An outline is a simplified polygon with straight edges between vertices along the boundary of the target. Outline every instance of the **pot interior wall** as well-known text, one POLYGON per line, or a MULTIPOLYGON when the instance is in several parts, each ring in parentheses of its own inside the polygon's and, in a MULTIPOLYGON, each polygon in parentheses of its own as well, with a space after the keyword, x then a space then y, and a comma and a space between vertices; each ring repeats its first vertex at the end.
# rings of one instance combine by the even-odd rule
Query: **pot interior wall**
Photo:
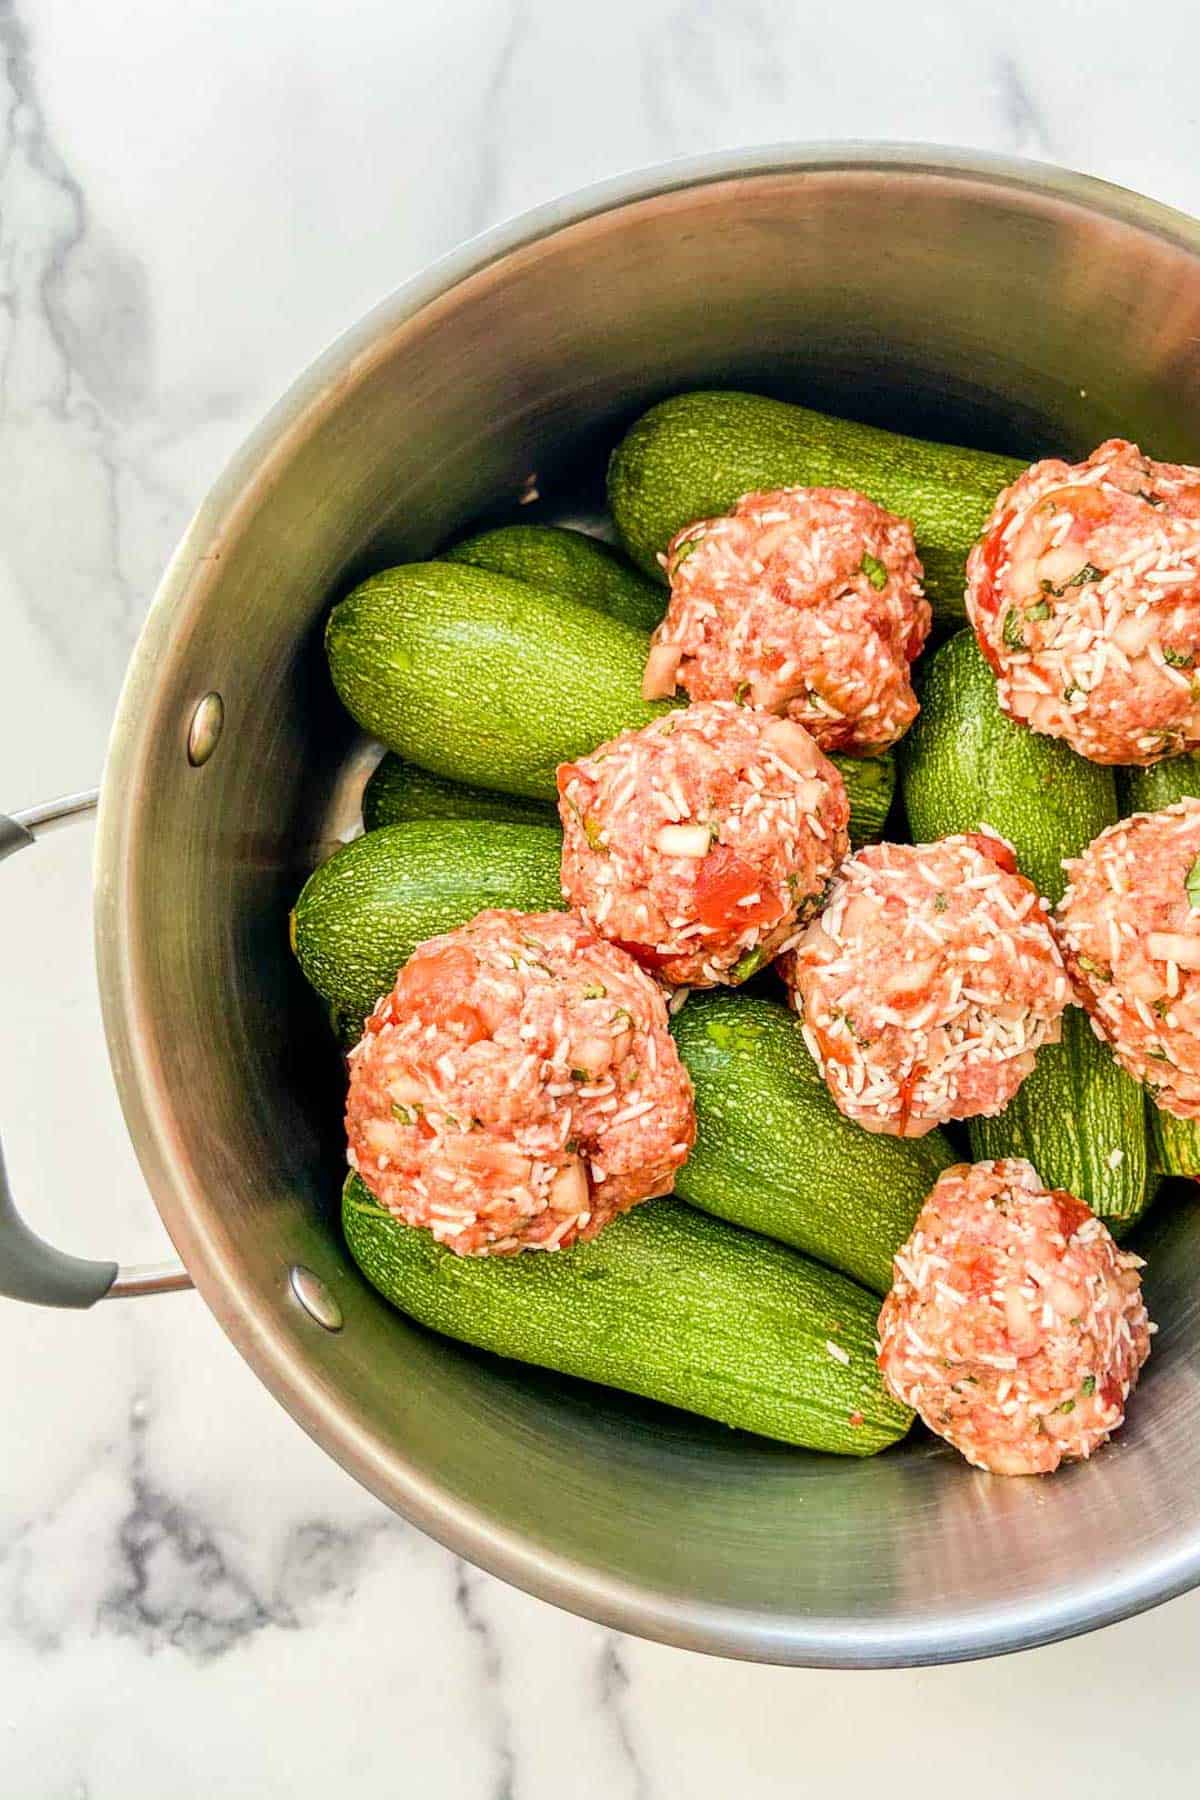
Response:
POLYGON ((121 707, 105 800, 98 893, 98 947, 112 1048, 127 1114, 160 1209, 208 1301, 264 1379, 328 1448, 392 1503, 476 1559, 569 1605, 683 1642, 763 1656, 871 1661, 945 1656, 1053 1635, 1137 1604, 1153 1571, 1159 1592, 1184 1580, 1200 1534, 1200 1208, 1186 1201, 1150 1224, 1152 1309, 1163 1327, 1127 1432, 1097 1463, 1042 1484, 981 1478, 925 1439, 865 1464, 808 1456, 463 1351, 413 1328, 372 1293, 347 1261, 338 1233, 340 1071, 322 1018, 288 958, 286 912, 304 876, 344 823, 354 736, 327 688, 319 637, 330 599, 371 567, 428 553, 472 521, 505 514, 535 471, 544 510, 557 517, 597 504, 606 452, 626 420, 661 394, 695 385, 742 384, 899 427, 1018 452, 1080 451, 1119 431, 1161 456, 1200 458, 1200 262, 1188 242, 1082 206, 1067 190, 1036 192, 1003 175, 862 164, 781 170, 674 190, 577 220, 465 273, 447 294, 383 307, 267 423, 195 521, 152 616, 121 707), (325 1277, 344 1307, 345 1330, 326 1335, 291 1300, 287 1270, 299 1260, 325 1277), (226 702, 224 738, 204 769, 189 768, 184 741, 195 700, 215 688, 226 702))

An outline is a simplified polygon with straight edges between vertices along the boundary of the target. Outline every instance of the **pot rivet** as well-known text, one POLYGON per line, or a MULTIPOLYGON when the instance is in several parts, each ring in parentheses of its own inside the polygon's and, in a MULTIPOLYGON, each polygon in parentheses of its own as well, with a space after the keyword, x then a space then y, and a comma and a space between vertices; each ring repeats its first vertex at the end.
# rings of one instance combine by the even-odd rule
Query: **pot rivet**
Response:
POLYGON ((292 1267, 290 1273, 290 1283, 294 1296, 311 1318, 325 1329, 334 1332, 341 1330, 344 1322, 341 1307, 323 1280, 307 1267, 297 1264, 292 1267))
POLYGON ((214 691, 205 695, 196 706, 188 732, 187 747, 188 759, 193 767, 200 767, 208 761, 216 747, 222 732, 224 721, 224 705, 220 694, 214 691))

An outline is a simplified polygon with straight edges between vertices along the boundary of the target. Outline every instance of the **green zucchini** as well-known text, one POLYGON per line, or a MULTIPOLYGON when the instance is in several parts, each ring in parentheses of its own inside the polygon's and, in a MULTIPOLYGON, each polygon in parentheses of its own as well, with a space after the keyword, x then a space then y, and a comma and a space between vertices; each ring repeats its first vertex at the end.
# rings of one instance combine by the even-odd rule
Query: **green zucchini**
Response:
POLYGON ((970 631, 961 631, 933 654, 924 667, 921 685, 922 710, 900 749, 903 802, 916 842, 988 826, 1013 844, 1022 871, 1053 906, 1064 892, 1063 858, 1075 855, 1119 815, 1113 769, 1084 761, 1065 744, 1013 722, 999 709, 994 679, 970 631))
POLYGON ((972 1157, 978 1160, 1023 1156, 1035 1166, 1047 1187, 1064 1189, 1084 1200, 1106 1219, 1132 1222, 1144 1210, 1151 1194, 1142 1089, 1117 1066, 1106 1047, 1097 1042, 1085 1013, 1072 1005, 1063 1016, 1061 1041, 1039 1050, 1036 1066, 1000 1116, 968 1121, 972 1157))
POLYGON ((845 1278, 777 1245, 668 1200, 650 1201, 611 1223, 595 1240, 564 1253, 464 1259, 436 1244, 427 1232, 402 1224, 378 1206, 356 1175, 343 1189, 343 1225, 349 1250, 368 1280, 396 1307, 428 1328, 487 1351, 650 1398, 786 1443, 847 1455, 871 1455, 905 1436, 913 1415, 887 1394, 876 1366, 874 1345, 878 1299, 845 1278))
POLYGON ((665 709, 663 703, 648 705, 639 697, 647 647, 646 634, 569 599, 499 574, 465 565, 426 563, 390 569, 367 580, 333 609, 325 639, 334 685, 357 722, 396 753, 444 777, 537 799, 554 798, 556 766, 588 751, 626 727, 643 725, 665 709))
POLYGON ((849 835, 852 848, 856 849, 882 839, 894 798, 897 781, 897 762, 891 751, 874 758, 862 760, 834 753, 830 758, 843 777, 850 807, 849 835))
MULTIPOLYGON (((400 756, 448 780, 534 799, 554 800, 556 765, 586 753, 624 728, 643 725, 669 707, 642 702, 639 691, 649 642, 645 634, 552 592, 471 567, 434 563, 404 566, 373 577, 333 609, 326 633, 333 682, 353 717, 400 756)), ((869 760, 834 758, 847 783, 854 843, 871 841, 881 834, 895 785, 895 760, 889 755, 869 760)))
POLYGON ((1150 767, 1124 767, 1117 769, 1116 774, 1121 818, 1137 812, 1157 811, 1186 798, 1200 797, 1200 754, 1184 754, 1157 763, 1150 767))
POLYGON ((743 493, 789 485, 849 487, 861 491, 892 512, 911 521, 925 572, 925 588, 939 617, 962 620, 965 560, 1000 491, 1026 466, 1010 457, 906 437, 754 394, 703 391, 682 394, 661 402, 639 419, 614 450, 608 472, 609 505, 620 536, 634 562, 662 579, 658 558, 682 526, 728 511, 743 493))
POLYGON ((415 766, 388 751, 377 766, 364 789, 362 806, 364 826, 369 832, 386 825, 416 820, 460 818, 558 826, 557 808, 547 801, 527 799, 473 786, 464 786, 415 766))
MULTIPOLYGON (((1123 818, 1137 812, 1156 811, 1185 798, 1200 797, 1200 755, 1186 754, 1159 763, 1149 768, 1128 767, 1117 770, 1117 780, 1123 818)), ((1147 1117, 1152 1161, 1164 1174, 1200 1179, 1200 1121, 1181 1120, 1160 1109, 1147 1094, 1147 1117)))
MULTIPOLYGON (((1082 761, 1067 745, 1009 721, 998 707, 994 680, 969 631, 948 641, 932 658, 922 685, 922 712, 901 748, 903 799, 915 842, 989 826, 1012 842, 1021 868, 1051 903, 1060 898, 1065 882, 1061 861, 1076 854, 1118 816, 1113 770, 1082 761)), ((1063 1018, 1062 1042, 1040 1050, 1035 1068, 999 1118, 971 1120, 967 1129, 975 1158, 1027 1157, 1049 1186, 1070 1190, 1107 1217, 1129 1219, 1141 1212, 1147 1198, 1147 1156, 1142 1093, 1096 1039, 1082 1011, 1069 1007, 1063 1018)))
POLYGON ((291 944, 306 978, 342 1021, 362 1022, 420 942, 463 923, 488 906, 535 912, 562 909, 559 833, 542 826, 459 820, 431 820, 387 826, 350 842, 317 868, 306 882, 290 918, 291 944))
POLYGON ((666 601, 661 586, 649 580, 612 547, 584 533, 559 526, 521 522, 476 534, 442 553, 442 560, 467 564, 497 572, 564 595, 645 631, 653 630, 663 616, 666 601))
POLYGON ((775 1001, 715 991, 692 996, 671 1023, 676 1044, 694 1083, 699 1130, 693 1153, 676 1178, 676 1192, 690 1203, 737 1224, 778 1239, 841 1270, 882 1295, 891 1285, 893 1255, 908 1236, 920 1207, 940 1174, 959 1159, 946 1138, 936 1131, 918 1140, 870 1134, 840 1116, 805 1046, 796 1017, 775 1001))

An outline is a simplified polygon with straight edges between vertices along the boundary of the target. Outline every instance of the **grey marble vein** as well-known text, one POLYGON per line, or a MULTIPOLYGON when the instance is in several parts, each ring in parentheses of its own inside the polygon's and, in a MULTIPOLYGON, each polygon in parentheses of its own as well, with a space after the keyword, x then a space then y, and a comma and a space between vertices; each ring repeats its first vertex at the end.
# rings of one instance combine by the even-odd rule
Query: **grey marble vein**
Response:
POLYGON ((470 205, 469 230, 472 234, 485 230, 501 216, 502 183, 501 174, 505 152, 504 114, 510 94, 514 68, 527 25, 523 0, 507 0, 505 26, 479 103, 478 126, 474 150, 478 171, 478 179, 470 205))
POLYGON ((161 555, 131 554, 130 533, 159 517, 163 555, 187 513, 124 436, 146 408, 152 381, 152 336, 146 275, 137 259, 94 227, 83 188, 56 148, 41 104, 30 35, 12 0, 0 0, 0 108, 4 123, 0 169, 0 281, 4 285, 0 352, 0 537, 28 610, 65 665, 108 699, 115 691, 161 555), (42 525, 30 511, 27 477, 38 481, 42 525))
POLYGON ((1008 147, 1020 154, 1046 158, 1053 157, 1054 150, 1047 122, 1015 57, 1006 53, 996 59, 994 81, 997 103, 1008 147))
POLYGON ((499 1641, 480 1603, 480 1591, 489 1579, 460 1559, 454 1559, 454 1602, 460 1618, 475 1644, 481 1678, 481 1694, 476 1697, 475 1706, 480 1700, 489 1717, 490 1733, 497 1774, 491 1788, 492 1800, 514 1800, 516 1768, 512 1726, 502 1689, 503 1661, 499 1641))
MULTIPOLYGON (((395 1540, 408 1528, 384 1512, 348 1529, 325 1519, 292 1519, 286 1526, 270 1578, 255 1577, 241 1562, 229 1533, 220 1532, 153 1467, 148 1442, 152 1419, 140 1398, 131 1409, 127 1440, 114 1450, 128 1488, 128 1502, 117 1520, 106 1563, 111 1571, 96 1609, 94 1628, 99 1634, 131 1639, 147 1653, 171 1646, 199 1664, 214 1661, 244 1642, 270 1630, 295 1631, 310 1625, 326 1604, 348 1605, 354 1600, 365 1563, 382 1540, 395 1540)), ((65 1634, 47 1623, 32 1602, 32 1585, 39 1573, 30 1526, 12 1536, 2 1553, 5 1634, 42 1656, 65 1650, 65 1634)))
POLYGON ((628 1767, 631 1779, 630 1791, 634 1800, 650 1800, 651 1789, 648 1777, 634 1737, 625 1703, 631 1681, 625 1659, 622 1639, 615 1633, 608 1633, 602 1648, 599 1661, 599 1697, 601 1706, 611 1721, 622 1756, 628 1767))

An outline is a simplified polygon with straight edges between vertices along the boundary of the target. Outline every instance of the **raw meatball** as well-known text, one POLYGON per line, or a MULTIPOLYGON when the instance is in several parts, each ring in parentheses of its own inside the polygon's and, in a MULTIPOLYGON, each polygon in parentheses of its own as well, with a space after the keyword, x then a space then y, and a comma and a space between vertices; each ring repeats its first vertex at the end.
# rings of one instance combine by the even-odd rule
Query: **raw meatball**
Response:
POLYGON ((578 918, 560 913, 529 915, 495 910, 421 946, 377 1006, 351 1059, 346 1119, 350 1164, 385 1207, 462 1256, 563 1248, 596 1235, 612 1218, 645 1199, 668 1191, 695 1138, 692 1088, 668 1030, 665 1002, 659 988, 625 953, 597 938, 578 918))
POLYGON ((1057 1041, 1070 986, 1046 916, 1046 902, 1017 870, 1011 847, 984 833, 922 845, 876 845, 860 851, 845 865, 826 910, 801 938, 785 971, 806 1039, 840 1111, 870 1131, 917 1137, 948 1120, 1000 1113, 1033 1067, 1038 1046, 1057 1041))
POLYGON ((1200 799, 1186 799, 1159 812, 1138 814, 1103 831, 1078 858, 1064 865, 1071 880, 1057 912, 1066 962, 1095 1028, 1133 1079, 1146 1083, 1160 1107, 1180 1118, 1200 1118, 1200 799))
POLYGON ((931 618, 910 526, 857 491, 831 488, 790 488, 744 496, 730 514, 691 525, 673 539, 666 564, 672 590, 668 610, 652 639, 645 690, 648 699, 665 695, 681 684, 692 700, 734 699, 783 714, 806 727, 824 749, 877 755, 900 737, 919 711, 908 669, 925 641, 931 618))
POLYGON ((742 981, 775 955, 819 905, 828 883, 847 854, 848 803, 842 777, 800 725, 728 702, 708 702, 665 716, 639 731, 629 730, 586 757, 557 771, 564 836, 562 871, 564 896, 597 931, 620 944, 669 983, 703 986, 742 981))
POLYGON ((968 558, 967 610, 984 653, 997 676, 1000 704, 1014 718, 1070 744, 1078 753, 1098 763, 1150 764, 1200 743, 1200 468, 1151 461, 1129 442, 1111 439, 1078 466, 1052 459, 1035 464, 999 496, 985 533, 968 558))
POLYGON ((1138 1273, 1143 1260, 1118 1249, 1104 1223, 1082 1202, 1064 1191, 1046 1191, 1030 1163, 1015 1159, 951 1167, 938 1179, 894 1265, 895 1283, 879 1315, 880 1365, 887 1388, 977 1467, 999 1474, 1038 1474, 1053 1471, 1063 1459, 1087 1458, 1123 1423, 1125 1402, 1148 1355, 1151 1333, 1138 1273))

